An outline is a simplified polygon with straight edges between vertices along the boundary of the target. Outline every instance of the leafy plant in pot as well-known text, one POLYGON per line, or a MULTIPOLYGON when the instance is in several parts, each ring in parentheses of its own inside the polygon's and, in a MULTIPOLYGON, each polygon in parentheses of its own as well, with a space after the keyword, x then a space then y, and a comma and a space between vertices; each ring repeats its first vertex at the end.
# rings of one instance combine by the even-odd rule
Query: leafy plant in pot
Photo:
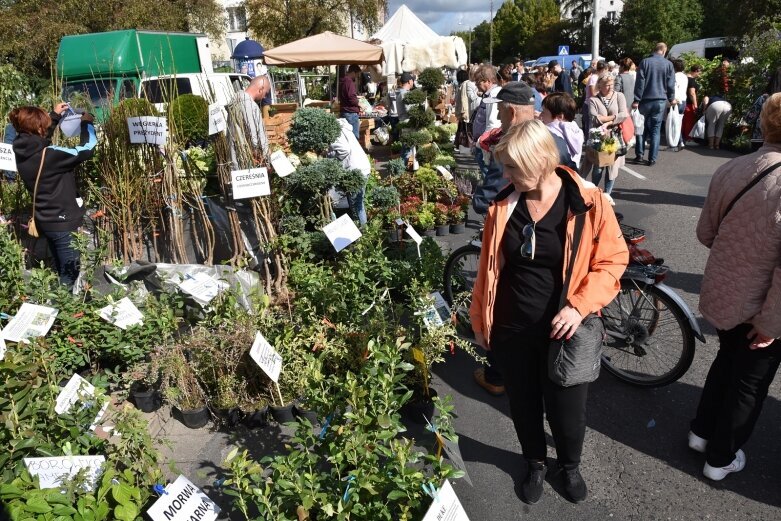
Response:
POLYGON ((450 224, 450 233, 455 234, 460 234, 465 232, 465 222, 466 213, 459 204, 453 204, 448 207, 447 212, 448 220, 450 224))
POLYGON ((424 203, 418 212, 417 217, 418 225, 422 230, 424 235, 427 236, 432 237, 436 235, 435 224, 436 226, 436 218, 434 213, 435 209, 434 203, 424 203))
POLYGON ((129 396, 133 404, 141 411, 147 413, 154 412, 161 404, 160 396, 156 387, 159 382, 160 374, 152 370, 152 364, 146 362, 136 364, 126 373, 125 378, 130 381, 129 396))
POLYGON ((435 219, 436 231, 436 236, 444 236, 449 234, 448 213, 448 207, 441 203, 435 203, 433 211, 435 219))
POLYGON ((186 356, 182 346, 174 344, 163 348, 158 359, 162 376, 162 382, 161 389, 166 400, 175 407, 174 415, 189 428, 201 428, 207 424, 210 416, 206 403, 206 396, 198 381, 195 372, 186 356))

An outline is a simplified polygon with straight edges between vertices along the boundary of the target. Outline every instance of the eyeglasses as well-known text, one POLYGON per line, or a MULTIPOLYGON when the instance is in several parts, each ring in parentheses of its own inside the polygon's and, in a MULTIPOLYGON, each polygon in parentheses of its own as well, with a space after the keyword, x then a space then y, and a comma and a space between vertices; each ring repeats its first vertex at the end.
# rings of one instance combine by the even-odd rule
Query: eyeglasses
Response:
POLYGON ((536 239, 535 230, 536 222, 534 221, 524 226, 522 233, 524 240, 523 244, 521 245, 520 252, 522 257, 534 260, 534 258, 536 247, 536 239))

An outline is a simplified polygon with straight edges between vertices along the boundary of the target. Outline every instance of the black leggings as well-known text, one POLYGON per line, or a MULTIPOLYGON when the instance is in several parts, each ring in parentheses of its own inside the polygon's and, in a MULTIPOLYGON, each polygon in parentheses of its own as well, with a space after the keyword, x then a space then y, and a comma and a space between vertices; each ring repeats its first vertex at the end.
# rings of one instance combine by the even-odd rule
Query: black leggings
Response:
POLYGON ((553 435, 559 464, 566 468, 576 468, 580 462, 585 432, 588 383, 564 388, 548 379, 547 358, 550 330, 549 326, 546 331, 493 329, 490 345, 497 361, 497 365, 504 377, 504 384, 510 402, 511 414, 524 456, 528 460, 540 461, 546 459, 547 449, 543 420, 545 412, 553 435))

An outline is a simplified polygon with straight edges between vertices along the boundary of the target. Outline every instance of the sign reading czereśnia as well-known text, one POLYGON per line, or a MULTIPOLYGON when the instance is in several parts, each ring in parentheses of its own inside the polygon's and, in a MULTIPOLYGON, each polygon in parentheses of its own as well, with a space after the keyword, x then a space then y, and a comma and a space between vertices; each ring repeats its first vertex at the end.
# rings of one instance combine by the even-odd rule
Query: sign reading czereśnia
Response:
POLYGON ((162 117, 141 116, 143 117, 132 117, 127 119, 130 141, 131 144, 145 144, 165 145, 168 133, 167 119, 162 117))
POLYGON ((16 164, 15 156, 12 145, 8 144, 0 144, 0 171, 11 171, 15 172, 18 171, 16 164))
POLYGON ((262 167, 245 170, 232 171, 231 176, 233 196, 233 200, 263 196, 267 196, 271 194, 267 168, 262 167))

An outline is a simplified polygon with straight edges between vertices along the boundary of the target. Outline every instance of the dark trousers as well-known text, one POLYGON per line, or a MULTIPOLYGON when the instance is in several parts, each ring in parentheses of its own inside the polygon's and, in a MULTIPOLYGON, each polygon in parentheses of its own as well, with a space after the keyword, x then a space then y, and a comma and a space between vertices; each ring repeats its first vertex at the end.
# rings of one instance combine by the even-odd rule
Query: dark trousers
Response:
POLYGON ((504 382, 503 375, 498 367, 498 363, 495 354, 491 351, 486 351, 486 357, 487 363, 484 367, 484 372, 485 380, 492 385, 503 386, 504 382))
POLYGON ((496 328, 492 333, 490 345, 504 378, 505 389, 510 402, 511 414, 524 456, 527 460, 545 460, 547 449, 544 427, 544 415, 546 415, 552 432, 559 464, 565 468, 576 468, 580 462, 585 432, 588 383, 569 387, 559 387, 548 378, 547 357, 550 328, 543 331, 519 331, 503 330, 496 328))
POLYGON ((42 235, 46 238, 50 250, 54 256, 55 266, 59 276, 60 283, 69 287, 72 287, 78 276, 80 269, 80 253, 73 245, 73 231, 41 231, 42 235))
POLYGON ((747 324, 742 324, 730 330, 718 332, 720 348, 708 374, 695 418, 691 423, 691 431, 708 441, 706 454, 708 463, 714 467, 725 467, 734 460, 736 451, 744 445, 751 435, 781 360, 781 340, 776 340, 768 348, 752 350, 748 347, 751 341, 746 336, 752 327, 747 324))

